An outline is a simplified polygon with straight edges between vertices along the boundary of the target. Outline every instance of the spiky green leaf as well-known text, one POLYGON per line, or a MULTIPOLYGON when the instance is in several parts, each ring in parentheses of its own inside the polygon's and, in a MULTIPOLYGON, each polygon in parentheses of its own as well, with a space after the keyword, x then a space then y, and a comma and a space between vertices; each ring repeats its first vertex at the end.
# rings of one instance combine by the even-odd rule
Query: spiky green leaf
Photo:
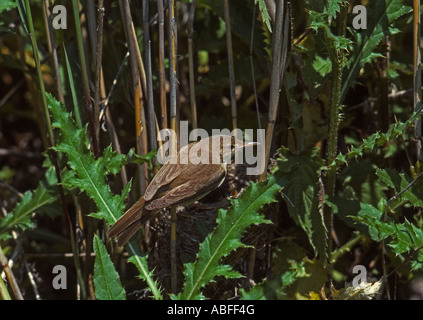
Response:
MULTIPOLYGON (((76 174, 64 184, 63 182, 64 187, 72 189, 76 187, 82 192, 86 192, 91 199, 95 202, 98 212, 89 215, 99 219, 103 219, 110 225, 114 224, 122 214, 125 208, 124 202, 128 194, 130 185, 126 185, 121 195, 113 195, 108 184, 106 182, 106 177, 109 169, 116 173, 119 163, 124 164, 124 158, 109 149, 105 151, 104 156, 95 159, 88 146, 89 145, 86 133, 86 128, 79 129, 69 113, 66 110, 65 106, 55 99, 49 94, 47 94, 48 105, 52 115, 53 121, 53 127, 60 130, 61 141, 55 148, 56 151, 64 153, 67 157, 69 166, 76 174)), ((129 242, 127 246, 129 254, 137 257, 132 260, 141 272, 140 277, 146 281, 156 300, 157 299, 162 299, 160 292, 147 267, 147 256, 139 256, 135 245, 129 242)))
POLYGON ((360 203, 361 209, 353 219, 366 225, 369 229, 369 233, 371 238, 376 241, 386 240, 386 242, 398 256, 406 253, 411 256, 411 265, 413 270, 422 269, 423 267, 423 254, 422 250, 423 244, 423 230, 418 228, 407 220, 403 223, 396 223, 392 221, 382 221, 381 218, 384 213, 369 204, 360 203))
POLYGON ((324 258, 326 253, 327 242, 326 235, 326 228, 323 219, 323 215, 321 207, 323 192, 320 186, 320 173, 323 163, 317 156, 315 151, 307 151, 298 155, 293 153, 286 148, 282 148, 283 159, 279 164, 279 169, 285 173, 285 177, 288 181, 285 187, 284 192, 292 204, 288 206, 289 213, 296 223, 307 233, 309 240, 315 251, 316 255, 319 254, 324 258))
POLYGON ((316 56, 316 58, 313 63, 313 67, 315 71, 316 71, 323 77, 330 73, 332 69, 332 64, 330 58, 327 58, 325 59, 319 56, 316 56))
MULTIPOLYGON (((60 207, 57 203, 59 194, 57 184, 57 180, 54 167, 49 167, 46 172, 44 180, 40 182, 37 188, 33 191, 26 191, 19 202, 15 207, 14 210, 5 217, 0 220, 0 239, 8 239, 11 235, 10 230, 14 228, 18 228, 22 230, 33 227, 33 222, 31 218, 34 213, 56 215, 61 214, 62 211, 60 207)), ((71 178, 72 173, 65 169, 62 173, 62 178, 64 182, 71 178)))
POLYGON ((172 297, 178 299, 203 299, 204 297, 201 292, 202 288, 217 276, 222 276, 229 278, 240 277, 241 275, 233 270, 230 266, 220 264, 221 260, 234 250, 246 246, 240 240, 246 229, 250 226, 268 222, 259 212, 264 205, 273 202, 277 193, 282 189, 286 182, 281 171, 276 171, 274 174, 270 175, 267 181, 257 183, 253 183, 244 191, 239 199, 232 199, 231 206, 228 210, 219 210, 216 227, 212 233, 208 235, 200 245, 199 251, 195 262, 185 264, 184 272, 185 278, 185 282, 183 290, 179 295, 172 297))
POLYGON ((110 225, 116 222, 125 209, 124 199, 118 195, 113 196, 109 187, 106 182, 107 166, 116 171, 116 162, 122 162, 122 157, 110 151, 112 149, 106 149, 105 156, 108 158, 100 157, 96 160, 89 149, 88 140, 86 136, 86 128, 82 128, 78 129, 74 121, 71 116, 60 102, 56 100, 49 94, 47 94, 48 103, 53 119, 52 127, 60 129, 61 141, 54 149, 67 155, 69 167, 75 172, 75 176, 64 184, 66 187, 71 188, 77 187, 80 191, 86 192, 95 202, 99 211, 90 215, 97 218, 103 219, 110 225))
POLYGON ((408 188, 413 179, 405 173, 399 173, 394 169, 378 169, 376 172, 377 175, 385 185, 395 190, 396 194, 401 192, 403 193, 399 196, 403 201, 407 201, 414 206, 417 207, 423 208, 423 185, 421 181, 417 181, 414 185, 408 188))
POLYGON ((344 0, 328 0, 327 5, 326 12, 328 16, 328 20, 330 24, 332 20, 332 19, 336 17, 336 15, 340 10, 340 6, 344 0))
POLYGON ((267 7, 266 2, 263 0, 255 0, 255 4, 259 3, 259 7, 261 14, 263 22, 265 23, 269 31, 272 32, 272 30, 270 22, 270 16, 267 7))
POLYGON ((125 300, 126 294, 124 289, 121 284, 119 276, 114 267, 106 248, 100 238, 95 234, 93 241, 93 245, 94 251, 96 255, 94 267, 94 276, 93 278, 95 291, 95 295, 97 300, 125 300))
POLYGON ((365 151, 374 151, 375 148, 382 146, 388 142, 388 141, 392 141, 398 137, 405 134, 407 129, 413 126, 415 121, 421 116, 422 112, 421 110, 417 112, 413 112, 409 119, 404 122, 399 121, 395 123, 391 124, 387 132, 383 133, 377 132, 371 135, 367 138, 363 140, 362 144, 358 146, 351 146, 351 150, 345 155, 339 154, 333 163, 329 164, 329 167, 338 167, 352 159, 363 156, 365 151))

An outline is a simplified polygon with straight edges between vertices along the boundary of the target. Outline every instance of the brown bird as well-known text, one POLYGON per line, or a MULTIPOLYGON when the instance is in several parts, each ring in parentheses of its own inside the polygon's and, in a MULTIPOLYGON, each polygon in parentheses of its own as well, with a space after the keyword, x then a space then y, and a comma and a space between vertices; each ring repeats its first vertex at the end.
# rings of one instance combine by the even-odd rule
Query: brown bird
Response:
POLYGON ((159 210, 170 206, 190 204, 202 198, 222 184, 225 179, 227 171, 227 165, 238 151, 247 146, 258 144, 251 142, 246 143, 238 140, 231 136, 217 135, 183 146, 178 153, 167 161, 161 168, 148 186, 144 195, 129 209, 124 214, 109 230, 107 234, 109 238, 117 237, 118 246, 122 246, 135 234, 142 224, 155 215, 159 210))

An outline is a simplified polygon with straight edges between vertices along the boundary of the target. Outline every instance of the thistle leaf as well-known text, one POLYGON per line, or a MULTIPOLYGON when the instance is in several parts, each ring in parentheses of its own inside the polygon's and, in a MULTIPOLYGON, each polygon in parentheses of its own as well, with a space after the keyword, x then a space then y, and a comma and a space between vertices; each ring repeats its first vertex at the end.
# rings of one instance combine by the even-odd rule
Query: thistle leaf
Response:
POLYGON ((171 297, 175 299, 205 299, 200 290, 217 276, 223 276, 227 278, 236 278, 242 276, 237 272, 233 271, 231 267, 227 265, 220 265, 220 261, 231 252, 241 247, 247 247, 240 240, 244 232, 249 226, 270 222, 257 212, 266 204, 276 201, 276 195, 283 187, 286 181, 280 171, 276 171, 274 174, 270 175, 267 181, 257 183, 253 183, 244 191, 239 199, 232 199, 231 206, 228 210, 219 210, 216 227, 212 233, 208 235, 200 245, 199 251, 195 262, 185 264, 184 272, 185 278, 185 283, 182 293, 176 296, 171 297))
POLYGON ((294 154, 286 148, 282 148, 281 152, 284 158, 279 164, 279 169, 285 173, 285 177, 288 181, 285 187, 284 192, 293 205, 288 205, 289 214, 299 226, 307 233, 309 240, 315 251, 316 255, 321 254, 323 259, 326 254, 327 241, 326 236, 327 232, 324 223, 321 205, 323 201, 320 186, 320 173, 323 164, 321 159, 318 158, 315 151, 307 151, 299 155, 294 154))
POLYGON ((264 0, 255 0, 255 4, 259 3, 259 7, 261 14, 263 22, 265 23, 269 31, 272 32, 272 28, 271 28, 269 12, 268 11, 267 6, 264 0))
POLYGON ((387 243, 397 255, 401 255, 405 253, 411 254, 413 258, 411 264, 412 270, 423 269, 423 254, 422 250, 423 244, 423 230, 415 226, 407 220, 403 223, 396 223, 392 221, 383 222, 381 219, 383 213, 379 210, 369 204, 360 203, 361 209, 353 219, 366 225, 369 229, 369 233, 371 238, 376 241, 386 240, 387 243))
MULTIPOLYGON (((123 213, 125 206, 124 202, 129 192, 130 184, 127 184, 124 188, 121 195, 113 195, 108 184, 106 182, 106 176, 109 170, 112 172, 117 172, 119 167, 125 164, 125 158, 106 148, 102 158, 95 159, 88 147, 88 140, 86 134, 86 128, 78 129, 76 124, 63 105, 49 94, 47 94, 48 105, 54 120, 53 127, 60 129, 61 137, 61 141, 55 148, 55 150, 65 153, 68 159, 68 165, 76 174, 63 184, 65 188, 77 188, 81 191, 86 193, 96 204, 98 212, 89 215, 99 219, 103 219, 110 225, 114 224, 123 213)), ((147 268, 147 256, 139 256, 135 246, 129 242, 127 246, 129 254, 136 257, 132 259, 140 272, 140 277, 146 281, 156 300, 162 298, 156 282, 152 279, 152 275, 147 268)))
POLYGON ((327 58, 325 59, 319 56, 316 56, 316 58, 313 63, 313 67, 315 71, 316 71, 323 77, 330 73, 332 69, 332 64, 330 58, 327 58))
POLYGON ((94 158, 94 155, 90 152, 86 135, 86 128, 78 129, 70 114, 65 109, 63 105, 49 94, 47 94, 48 104, 54 120, 52 126, 59 129, 61 134, 61 141, 54 149, 67 155, 69 167, 75 172, 75 176, 63 185, 68 188, 73 188, 77 187, 80 191, 86 192, 95 202, 99 211, 90 215, 96 218, 103 219, 110 225, 116 222, 125 209, 124 199, 118 195, 113 196, 109 187, 106 183, 107 166, 116 173, 116 162, 122 162, 123 158, 107 148, 104 157, 94 158))
POLYGON ((351 145, 351 150, 346 155, 338 154, 338 155, 333 163, 329 164, 329 167, 338 167, 346 163, 350 160, 358 157, 363 156, 365 151, 374 151, 374 149, 381 146, 385 144, 389 141, 396 139, 397 137, 405 134, 407 129, 413 126, 415 121, 421 116, 422 112, 421 110, 417 112, 413 112, 409 119, 404 122, 399 121, 396 123, 391 124, 387 132, 385 133, 381 133, 377 132, 371 135, 367 138, 363 140, 363 143, 356 147, 351 145))
POLYGON ((94 251, 96 255, 94 267, 94 281, 95 295, 97 300, 125 300, 126 293, 124 289, 121 284, 119 276, 114 267, 106 248, 100 238, 95 234, 93 241, 94 251))
POLYGON ((327 2, 327 6, 326 11, 328 15, 328 20, 330 24, 332 19, 332 18, 336 18, 336 14, 340 11, 340 4, 345 0, 330 0, 327 2))
POLYGON ((394 189, 396 193, 400 193, 404 190, 407 190, 400 195, 400 198, 404 201, 409 201, 413 206, 423 208, 423 188, 422 183, 417 183, 410 188, 406 189, 409 185, 413 179, 405 173, 399 173, 393 169, 377 169, 376 173, 383 183, 389 187, 394 189))
MULTIPOLYGON (((14 228, 19 228, 23 230, 33 227, 33 223, 31 217, 34 213, 43 214, 58 215, 62 212, 61 207, 57 205, 58 195, 57 181, 54 166, 47 169, 45 175, 45 179, 39 183, 38 188, 33 191, 26 191, 19 202, 15 207, 13 211, 4 218, 0 219, 0 239, 6 239, 10 237, 10 230, 14 228)), ((65 169, 62 173, 63 182, 67 180, 71 177, 72 173, 65 169)))

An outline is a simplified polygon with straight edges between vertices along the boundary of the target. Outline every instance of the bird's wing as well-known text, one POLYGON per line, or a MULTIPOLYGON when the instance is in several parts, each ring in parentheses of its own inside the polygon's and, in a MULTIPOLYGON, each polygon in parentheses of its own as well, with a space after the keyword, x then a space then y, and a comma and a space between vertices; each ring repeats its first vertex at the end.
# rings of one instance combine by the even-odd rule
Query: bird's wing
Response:
POLYGON ((145 191, 144 198, 146 202, 150 201, 156 194, 159 189, 165 187, 171 183, 175 179, 188 167, 188 156, 190 148, 194 145, 194 142, 181 148, 179 152, 168 160, 161 168, 150 183, 145 191), (187 161, 185 165, 184 160, 187 161))
POLYGON ((161 187, 163 187, 169 184, 178 176, 182 173, 187 165, 179 164, 173 164, 166 163, 159 171, 154 177, 150 184, 148 186, 145 192, 144 197, 146 201, 150 201, 161 187))
POLYGON ((170 184, 167 191, 160 197, 149 202, 145 207, 149 210, 155 210, 174 205, 189 203, 200 199, 208 193, 219 186, 224 180, 226 172, 223 166, 212 164, 199 164, 197 165, 189 165, 183 172, 183 174, 178 175, 170 184))

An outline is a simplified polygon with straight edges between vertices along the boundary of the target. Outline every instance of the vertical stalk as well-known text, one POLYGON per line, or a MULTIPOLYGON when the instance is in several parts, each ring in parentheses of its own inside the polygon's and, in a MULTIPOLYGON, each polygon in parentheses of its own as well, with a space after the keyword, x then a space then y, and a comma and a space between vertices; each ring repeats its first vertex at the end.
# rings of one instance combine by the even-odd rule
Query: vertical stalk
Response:
POLYGON ((261 130, 261 122, 259 109, 258 96, 257 92, 255 75, 254 68, 253 58, 254 38, 254 33, 256 14, 256 5, 254 5, 252 21, 251 36, 250 45, 250 49, 249 53, 250 57, 250 63, 252 79, 252 82, 254 94, 255 103, 257 115, 258 128, 261 130))
MULTIPOLYGON (((339 129, 341 106, 342 72, 344 56, 344 51, 337 48, 334 43, 333 36, 328 26, 325 30, 326 43, 327 48, 332 64, 331 89, 329 118, 329 129, 326 161, 328 166, 335 161, 337 154, 338 132, 339 129)), ((324 212, 324 220, 327 231, 328 248, 327 251, 327 258, 329 262, 332 260, 332 243, 333 221, 333 213, 332 209, 325 205, 324 212)), ((331 165, 325 178, 325 193, 331 198, 335 193, 336 168, 331 165)), ((344 4, 341 8, 340 13, 336 21, 337 36, 343 36, 345 32, 346 17, 348 6, 348 4, 344 4)), ((329 279, 331 279, 332 267, 330 262, 327 269, 329 279)))
POLYGON ((165 38, 164 33, 164 23, 165 17, 163 4, 163 0, 157 0, 158 16, 159 38, 159 61, 160 83, 160 92, 161 114, 161 123, 162 129, 168 128, 167 104, 166 101, 166 78, 164 61, 165 59, 165 46, 164 42, 165 38))
MULTIPOLYGON (((33 51, 35 63, 36 64, 37 76, 41 97, 42 103, 47 129, 50 147, 55 147, 55 141, 48 108, 41 68, 39 57, 38 47, 36 42, 31 10, 29 0, 25 0, 26 18, 28 30, 28 36, 30 39, 33 51)), ((86 295, 85 286, 82 277, 78 254, 77 256, 76 252, 75 237, 72 223, 69 214, 63 188, 61 184, 61 176, 56 154, 51 149, 50 153, 51 161, 55 168, 56 176, 58 181, 58 185, 62 207, 63 210, 69 225, 70 240, 74 259, 75 266, 77 271, 77 276, 81 284, 81 289, 84 299, 86 295)), ((22 7, 21 2, 19 2, 19 6, 22 7)))
POLYGON ((2 277, 0 277, 0 299, 3 300, 11 300, 11 298, 6 286, 4 282, 2 277))
MULTIPOLYGON (((414 14, 413 19, 413 81, 413 101, 414 111, 420 110, 421 106, 421 63, 420 40, 420 0, 413 0, 413 10, 414 14)), ((416 147, 417 161, 423 161, 422 142, 422 131, 421 118, 415 121, 414 134, 416 143, 416 147)))
MULTIPOLYGON (((137 149, 138 153, 147 154, 147 138, 146 131, 142 126, 146 125, 145 116, 145 111, 142 105, 142 94, 141 85, 143 77, 140 64, 142 61, 140 57, 139 50, 131 16, 129 3, 128 0, 120 0, 119 3, 123 20, 125 25, 125 32, 127 39, 131 67, 132 83, 134 94, 135 120, 136 129, 137 149)), ((143 194, 147 186, 148 172, 148 166, 144 163, 140 168, 140 176, 141 194, 143 194)))
POLYGON ((170 155, 174 155, 176 152, 177 140, 176 142, 177 128, 177 105, 176 88, 177 84, 176 71, 176 36, 175 5, 175 0, 170 0, 169 3, 168 24, 169 32, 169 52, 170 64, 169 68, 170 76, 169 74, 170 90, 169 98, 170 106, 170 128, 172 132, 171 138, 170 151, 170 155))
POLYGON ((78 0, 72 0, 72 6, 74 15, 75 23, 76 37, 78 49, 80 65, 81 67, 82 81, 84 93, 85 100, 88 111, 89 119, 89 126, 92 138, 92 143, 94 155, 98 158, 100 156, 98 136, 96 132, 96 123, 98 120, 98 115, 94 115, 94 113, 90 95, 88 73, 82 36, 81 23, 79 15, 78 0))
POLYGON ((51 54, 52 58, 53 67, 54 73, 54 79, 56 84, 57 94, 58 98, 60 102, 64 103, 64 98, 60 76, 59 69, 59 65, 56 46, 55 45, 54 37, 51 22, 51 14, 49 8, 49 4, 48 0, 43 0, 43 14, 45 22, 46 28, 47 41, 49 53, 51 54))
POLYGON ((229 75, 230 86, 231 106, 232 129, 237 129, 237 109, 235 91, 235 85, 234 64, 233 57, 232 40, 231 33, 230 16, 228 0, 224 0, 224 13, 226 28, 226 38, 228 55, 229 75))
MULTIPOLYGON (((151 45, 149 29, 149 5, 148 0, 142 0, 143 16, 144 42, 145 61, 146 67, 146 83, 147 81, 146 95, 148 118, 148 127, 149 135, 150 149, 157 149, 157 136, 155 124, 155 115, 153 95, 152 65, 151 56, 151 45)), ((156 156, 152 161, 154 174, 158 172, 158 164, 156 156)))
POLYGON ((193 31, 194 18, 196 6, 196 0, 193 0, 190 8, 188 26, 188 46, 189 68, 189 72, 190 100, 191 104, 192 124, 192 128, 194 129, 198 128, 197 119, 197 110, 195 92, 195 87, 196 83, 195 78, 194 63, 193 40, 193 35, 194 29, 193 31))
POLYGON ((259 178, 261 181, 265 179, 267 175, 267 165, 269 161, 272 142, 276 118, 279 106, 280 88, 281 90, 283 72, 285 65, 284 56, 286 57, 288 34, 288 27, 287 14, 285 14, 284 4, 284 0, 276 0, 276 18, 274 31, 272 41, 272 65, 269 100, 269 111, 265 142, 265 158, 262 162, 264 166, 263 171, 259 178))
MULTIPOLYGON (((173 155, 176 154, 177 144, 177 103, 176 88, 177 84, 176 71, 176 31, 175 8, 175 0, 169 0, 169 11, 168 15, 169 33, 169 47, 170 69, 170 75, 169 79, 170 83, 170 127, 171 131, 170 144, 170 150, 169 155, 173 155)), ((176 246, 176 222, 177 218, 176 213, 176 207, 171 207, 171 245, 170 243, 171 250, 171 290, 174 294, 177 289, 177 269, 176 246)))
MULTIPOLYGON (((94 108, 96 117, 95 118, 96 129, 97 135, 99 132, 99 124, 100 96, 100 85, 102 81, 102 60, 103 38, 103 19, 104 15, 102 10, 104 10, 103 5, 103 0, 98 0, 98 9, 95 38, 93 35, 94 40, 96 41, 95 46, 95 81, 94 104, 94 108)), ((95 33, 93 29, 90 34, 95 33)), ((88 20, 91 21, 91 19, 88 20)))
MULTIPOLYGON (((2 247, 0 245, 0 265, 4 271, 6 275, 8 281, 17 300, 23 300, 23 297, 20 290, 16 280, 11 269, 10 268, 6 257, 4 256, 2 247)), ((4 297, 7 297, 6 293, 4 297)))

